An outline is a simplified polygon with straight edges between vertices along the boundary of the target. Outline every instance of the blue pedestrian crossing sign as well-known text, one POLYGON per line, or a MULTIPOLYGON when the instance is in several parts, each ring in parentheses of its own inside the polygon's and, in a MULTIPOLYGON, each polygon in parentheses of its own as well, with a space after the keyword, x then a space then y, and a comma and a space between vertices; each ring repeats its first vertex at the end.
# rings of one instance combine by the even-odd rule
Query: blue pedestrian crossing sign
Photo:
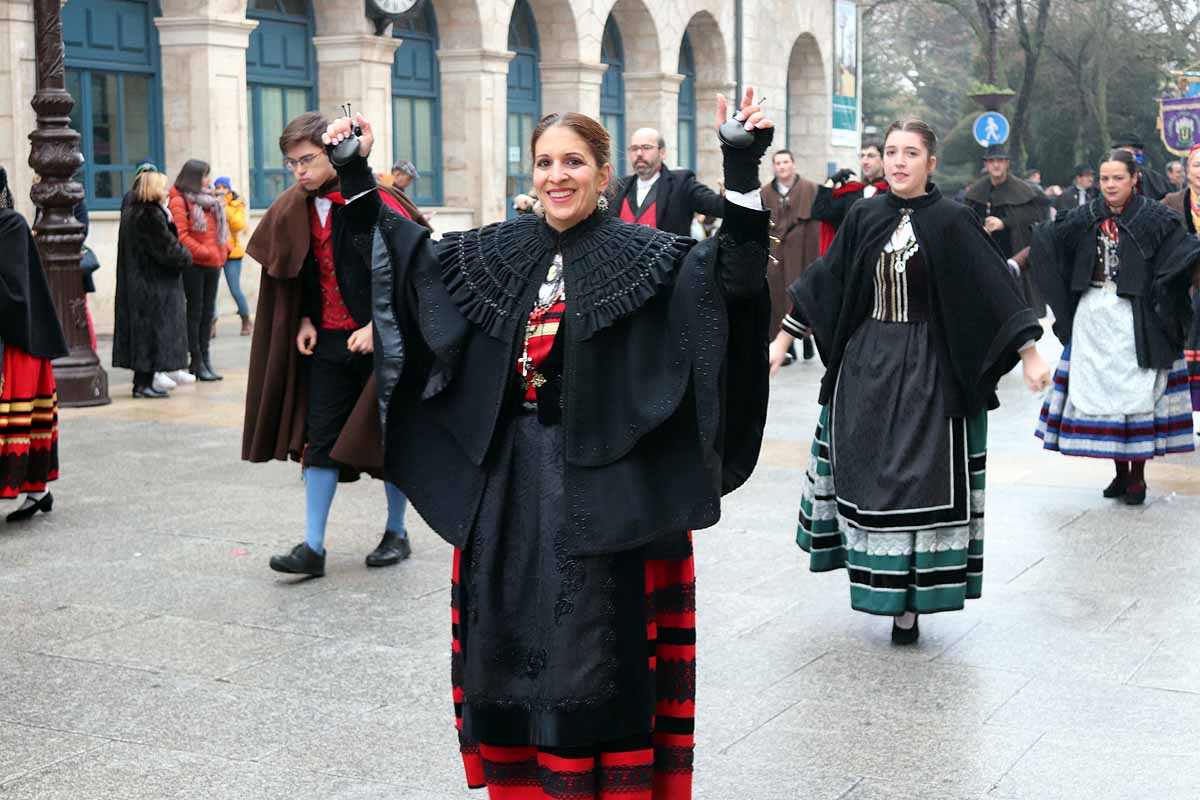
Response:
POLYGON ((1010 123, 1001 113, 989 111, 980 115, 975 122, 973 128, 974 137, 979 145, 985 147, 1002 144, 1007 141, 1010 133, 1010 123))

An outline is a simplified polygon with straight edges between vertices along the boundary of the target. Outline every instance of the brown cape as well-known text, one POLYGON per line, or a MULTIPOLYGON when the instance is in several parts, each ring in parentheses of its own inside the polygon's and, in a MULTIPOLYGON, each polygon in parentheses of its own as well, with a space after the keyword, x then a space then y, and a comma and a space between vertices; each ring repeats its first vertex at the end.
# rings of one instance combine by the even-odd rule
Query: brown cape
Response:
POLYGON ((773 225, 771 232, 771 255, 775 260, 768 262, 767 276, 771 300, 771 319, 770 334, 772 338, 778 333, 781 321, 790 308, 787 290, 820 255, 820 221, 813 218, 813 205, 819 188, 817 184, 797 175, 791 190, 786 196, 780 195, 774 180, 764 184, 761 191, 764 207, 770 212, 773 225))
MULTIPOLYGON (((310 229, 307 202, 309 194, 295 184, 278 197, 261 220, 245 251, 262 265, 256 319, 251 348, 241 456, 246 461, 301 460, 306 439, 307 385, 301 355, 294 344, 301 315, 302 289, 299 277, 310 248, 310 229)), ((382 430, 379 419, 375 378, 372 374, 330 455, 337 461, 350 467, 341 476, 343 480, 354 479, 360 471, 382 478, 383 470, 382 430)), ((380 187, 395 198, 399 193, 389 188, 380 187)))

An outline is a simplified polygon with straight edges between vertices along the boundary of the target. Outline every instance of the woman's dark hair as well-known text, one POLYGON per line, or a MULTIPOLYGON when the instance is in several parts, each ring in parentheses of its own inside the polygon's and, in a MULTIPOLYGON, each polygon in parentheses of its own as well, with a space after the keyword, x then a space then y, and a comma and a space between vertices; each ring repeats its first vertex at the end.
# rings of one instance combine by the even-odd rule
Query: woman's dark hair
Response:
POLYGON ((1130 175, 1136 177, 1138 173, 1138 165, 1135 156, 1127 150, 1121 149, 1112 149, 1102 162, 1119 162, 1126 166, 1130 175))
POLYGON ((531 157, 536 161, 536 145, 541 136, 551 127, 564 127, 570 129, 586 142, 599 168, 610 163, 611 143, 610 137, 606 129, 595 120, 583 114, 574 112, 552 113, 542 118, 532 134, 530 144, 531 157))
POLYGON ((937 136, 931 127, 924 121, 914 118, 907 118, 893 122, 887 129, 883 138, 884 145, 894 132, 906 132, 918 134, 931 157, 936 155, 938 143, 937 136))
POLYGON ((198 193, 202 191, 203 177, 210 172, 209 166, 206 162, 196 159, 189 159, 181 168, 174 183, 175 188, 182 192, 198 193))

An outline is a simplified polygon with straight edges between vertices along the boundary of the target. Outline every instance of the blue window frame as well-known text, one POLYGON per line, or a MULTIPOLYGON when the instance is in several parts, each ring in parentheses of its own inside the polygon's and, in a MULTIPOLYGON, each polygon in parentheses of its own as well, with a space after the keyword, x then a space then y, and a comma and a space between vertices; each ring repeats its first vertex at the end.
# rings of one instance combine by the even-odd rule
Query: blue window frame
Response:
POLYGON ((613 149, 611 156, 614 162, 620 163, 625 147, 625 102, 623 72, 624 64, 623 43, 617 22, 610 13, 604 30, 602 42, 601 61, 608 66, 602 78, 600 100, 600 108, 601 122, 609 132, 613 149))
POLYGON ((437 57, 438 38, 435 14, 432 3, 426 3, 422 14, 401 24, 393 24, 393 36, 403 40, 395 55, 392 78, 393 150, 394 160, 411 160, 422 176, 410 188, 408 193, 418 205, 440 205, 443 201, 439 77, 437 57))
POLYGON ((81 149, 86 162, 76 177, 84 186, 86 203, 93 209, 118 209, 125 192, 131 187, 136 165, 147 158, 162 166, 163 152, 161 91, 158 37, 152 18, 158 10, 156 0, 73 0, 62 9, 67 89, 76 102, 71 114, 71 127, 81 133, 81 149))
POLYGON ((508 48, 516 54, 509 65, 507 83, 506 177, 506 192, 508 199, 508 215, 513 217, 512 200, 515 195, 528 192, 532 189, 532 160, 527 148, 529 139, 541 115, 539 47, 535 18, 527 0, 517 0, 510 20, 508 35, 508 48))
POLYGON ((677 72, 685 76, 680 88, 678 100, 678 128, 677 163, 681 168, 696 170, 696 118, 695 69, 693 54, 689 36, 685 31, 682 39, 677 68, 677 72))
MULTIPOLYGON (((246 58, 250 169, 249 201, 253 207, 266 207, 294 181, 290 173, 283 165, 277 141, 287 123, 298 114, 314 108, 316 95, 316 57, 312 42, 314 27, 310 8, 306 0, 251 0, 246 16, 259 24, 251 34, 246 58)), ((213 163, 214 171, 221 168, 219 164, 213 163)))

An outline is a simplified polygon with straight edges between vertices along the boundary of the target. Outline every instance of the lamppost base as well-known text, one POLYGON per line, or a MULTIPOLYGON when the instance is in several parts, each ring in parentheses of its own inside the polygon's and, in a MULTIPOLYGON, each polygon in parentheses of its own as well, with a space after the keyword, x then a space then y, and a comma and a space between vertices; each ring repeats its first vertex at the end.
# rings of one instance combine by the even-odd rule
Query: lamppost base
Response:
POLYGON ((74 408, 106 405, 111 403, 108 388, 108 377, 95 355, 90 352, 73 353, 52 362, 57 389, 58 402, 61 407, 74 408))

